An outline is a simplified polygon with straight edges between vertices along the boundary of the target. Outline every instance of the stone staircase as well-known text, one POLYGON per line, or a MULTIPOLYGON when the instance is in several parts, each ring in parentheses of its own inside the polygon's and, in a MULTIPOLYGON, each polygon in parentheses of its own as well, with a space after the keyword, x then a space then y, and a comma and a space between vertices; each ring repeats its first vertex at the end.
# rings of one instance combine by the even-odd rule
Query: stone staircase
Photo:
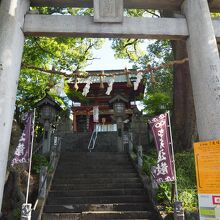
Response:
POLYGON ((78 220, 113 219, 147 219, 155 220, 159 219, 155 210, 149 201, 148 196, 139 178, 138 174, 132 164, 128 155, 124 153, 102 152, 94 152, 90 153, 86 152, 62 152, 54 177, 43 212, 42 219, 45 220, 55 220, 59 219, 72 220, 78 220))
MULTIPOLYGON (((83 133, 67 133, 63 134, 62 139, 62 151, 66 151, 83 152, 88 152, 88 145, 91 137, 91 133, 81 132, 83 133)), ((115 152, 118 150, 116 145, 117 141, 117 132, 99 132, 97 138, 95 146, 94 152, 115 152)))

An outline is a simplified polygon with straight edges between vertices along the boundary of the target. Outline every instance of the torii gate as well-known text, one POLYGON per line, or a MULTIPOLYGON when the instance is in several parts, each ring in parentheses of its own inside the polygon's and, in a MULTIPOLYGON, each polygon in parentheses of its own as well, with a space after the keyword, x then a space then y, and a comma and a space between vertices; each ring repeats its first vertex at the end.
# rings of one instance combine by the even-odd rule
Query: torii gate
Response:
POLYGON ((1 206, 4 186, 9 144, 13 117, 15 106, 15 101, 23 47, 25 36, 48 36, 97 37, 149 38, 179 40, 186 40, 188 53, 195 105, 198 131, 200 140, 203 141, 220 138, 220 66, 218 49, 216 39, 220 40, 220 20, 211 21, 210 10, 215 11, 220 11, 220 0, 214 0, 124 0, 124 7, 123 0, 33 0, 0 0, 0 208, 1 206), (84 7, 95 7, 95 18, 87 16, 38 15, 28 13, 29 5, 34 6, 84 7), (176 18, 129 18, 123 17, 123 8, 161 9, 181 12, 183 16, 176 18))

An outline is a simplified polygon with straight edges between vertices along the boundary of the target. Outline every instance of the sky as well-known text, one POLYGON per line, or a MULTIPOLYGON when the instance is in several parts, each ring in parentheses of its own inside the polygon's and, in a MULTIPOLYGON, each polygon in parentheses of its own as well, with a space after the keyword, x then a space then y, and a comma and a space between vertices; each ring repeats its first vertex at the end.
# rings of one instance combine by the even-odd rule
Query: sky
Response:
POLYGON ((128 59, 115 59, 114 56, 114 52, 112 48, 111 50, 111 41, 108 40, 107 39, 101 49, 97 50, 93 49, 94 57, 98 58, 100 59, 96 59, 90 62, 91 64, 88 66, 86 68, 87 71, 92 70, 111 70, 120 69, 124 69, 125 67, 130 68, 132 67, 132 63, 131 62, 130 64, 128 59))

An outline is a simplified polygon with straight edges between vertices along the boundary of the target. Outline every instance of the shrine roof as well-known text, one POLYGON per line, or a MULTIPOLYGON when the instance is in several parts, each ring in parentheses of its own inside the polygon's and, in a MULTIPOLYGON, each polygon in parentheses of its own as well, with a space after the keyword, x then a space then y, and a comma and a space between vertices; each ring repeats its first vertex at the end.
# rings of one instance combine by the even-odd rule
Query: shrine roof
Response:
MULTIPOLYGON (((100 83, 100 76, 97 76, 97 74, 103 74, 104 72, 105 76, 103 76, 102 77, 102 82, 105 83, 110 83, 110 81, 114 79, 114 83, 120 83, 127 82, 127 75, 113 75, 116 74, 123 74, 124 72, 124 70, 106 70, 104 71, 87 71, 87 72, 90 76, 87 78, 78 78, 78 81, 77 79, 78 84, 84 84, 88 82, 89 81, 92 83, 90 84, 96 83, 100 83), (109 75, 110 76, 107 76, 105 75, 109 75)), ((135 80, 138 77, 133 72, 137 70, 129 69, 128 71, 130 72, 129 75, 128 75, 131 81, 135 80)))
MULTIPOLYGON (((87 71, 87 74, 91 77, 85 78, 77 78, 77 83, 78 89, 77 91, 82 93, 85 87, 88 82, 90 83, 88 94, 86 96, 87 99, 90 100, 90 103, 94 103, 98 102, 104 104, 109 104, 109 101, 117 95, 121 95, 130 101, 137 100, 140 95, 144 93, 145 86, 142 79, 140 82, 136 90, 134 90, 133 82, 135 82, 137 78, 137 71, 133 69, 126 70, 122 69, 120 70, 116 70, 94 71, 87 71), (109 94, 107 94, 108 87, 110 86, 109 83, 114 77, 114 81, 112 85, 112 88, 109 94), (102 78, 102 83, 100 75, 103 74, 106 76, 102 78), (131 84, 128 84, 128 76, 129 76, 131 84), (128 71, 129 75, 126 74, 128 71), (102 87, 100 86, 103 82, 102 87)), ((71 90, 75 92, 75 80, 73 77, 68 84, 71 90)), ((72 100, 77 102, 81 102, 78 96, 72 96, 72 100)))

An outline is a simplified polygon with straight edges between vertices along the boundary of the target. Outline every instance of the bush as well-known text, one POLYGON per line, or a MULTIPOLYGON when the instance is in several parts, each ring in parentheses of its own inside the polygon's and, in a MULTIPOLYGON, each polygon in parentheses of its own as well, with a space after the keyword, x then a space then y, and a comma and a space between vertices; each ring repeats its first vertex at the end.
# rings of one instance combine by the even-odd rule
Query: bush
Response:
MULTIPOLYGON (((177 178, 177 182, 179 197, 179 201, 183 202, 184 209, 188 211, 194 211, 197 209, 198 205, 197 197, 196 182, 195 165, 194 156, 193 152, 180 152, 182 153, 178 153, 175 155, 175 159, 177 178)), ((165 206, 166 211, 169 211, 173 208, 170 204, 171 199, 172 185, 171 183, 161 183, 156 193, 156 199, 159 204, 165 206)), ((152 151, 147 154, 149 155, 144 155, 144 159, 143 170, 146 174, 150 176, 151 174, 151 167, 156 165, 157 157, 157 155, 156 151, 152 151)))
POLYGON ((44 166, 49 166, 49 160, 46 156, 39 154, 34 154, 32 160, 32 172, 36 174, 39 174, 40 172, 41 167, 44 166))
POLYGON ((175 157, 176 164, 177 180, 179 195, 179 200, 183 202, 184 208, 189 211, 194 211, 198 206, 197 192, 196 183, 195 162, 194 157, 194 153, 192 152, 182 152, 176 154, 175 157))
POLYGON ((143 170, 149 177, 151 174, 151 170, 152 166, 155 166, 157 162, 157 154, 156 150, 152 150, 150 151, 146 154, 143 155, 143 170))

